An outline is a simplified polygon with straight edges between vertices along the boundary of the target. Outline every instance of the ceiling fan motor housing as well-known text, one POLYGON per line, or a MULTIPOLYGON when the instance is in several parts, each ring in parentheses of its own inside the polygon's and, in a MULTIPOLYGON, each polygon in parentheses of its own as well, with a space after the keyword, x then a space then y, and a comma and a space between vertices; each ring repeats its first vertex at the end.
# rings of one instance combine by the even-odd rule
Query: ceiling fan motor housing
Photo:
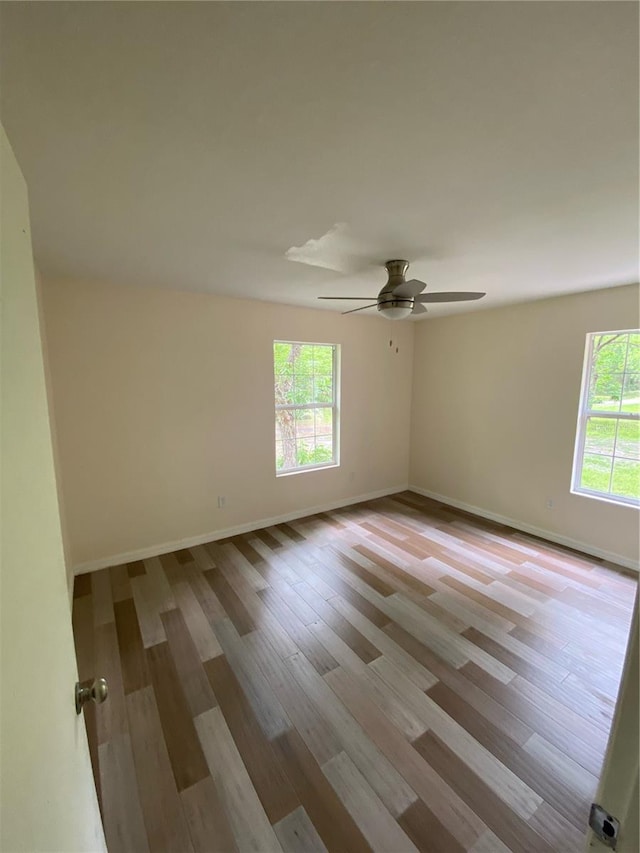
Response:
POLYGON ((409 265, 407 260, 390 260, 385 263, 385 267, 388 273, 388 281, 378 295, 377 310, 388 319, 401 319, 406 317, 413 311, 414 303, 414 297, 394 296, 394 292, 397 287, 405 282, 405 278, 409 265))

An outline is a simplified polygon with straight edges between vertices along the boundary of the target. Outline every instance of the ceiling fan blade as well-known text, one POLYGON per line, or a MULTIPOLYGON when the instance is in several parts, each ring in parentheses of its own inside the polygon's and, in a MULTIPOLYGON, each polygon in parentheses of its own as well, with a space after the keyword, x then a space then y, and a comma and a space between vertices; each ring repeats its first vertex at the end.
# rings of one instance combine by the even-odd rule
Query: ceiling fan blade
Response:
POLYGON ((374 302, 373 304, 350 310, 345 312, 341 312, 343 315, 353 313, 364 310, 368 308, 375 307, 377 307, 377 303, 374 302))
POLYGON ((377 297, 352 297, 330 296, 319 296, 318 299, 325 300, 339 300, 362 301, 366 301, 375 300, 377 297))
POLYGON ((427 313, 427 310, 422 303, 416 301, 414 304, 412 311, 412 315, 427 313))
POLYGON ((416 279, 412 279, 399 285, 393 290, 393 294, 404 297, 415 297, 425 289, 426 283, 416 279))
POLYGON ((433 303, 456 302, 476 300, 485 296, 486 294, 482 292, 434 292, 417 295, 415 298, 417 302, 424 303, 433 303))

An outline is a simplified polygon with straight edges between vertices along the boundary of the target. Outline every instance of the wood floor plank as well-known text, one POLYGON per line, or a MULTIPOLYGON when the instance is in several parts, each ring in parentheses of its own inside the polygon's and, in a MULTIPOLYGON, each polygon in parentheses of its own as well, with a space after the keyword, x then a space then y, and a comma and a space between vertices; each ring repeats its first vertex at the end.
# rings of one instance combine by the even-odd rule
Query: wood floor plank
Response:
POLYGON ((328 546, 328 552, 342 564, 347 570, 361 579, 371 588, 384 597, 387 597, 395 592, 394 587, 382 580, 377 575, 363 567, 360 563, 355 560, 348 557, 341 551, 332 546, 328 546))
POLYGON ((193 591, 196 598, 210 625, 213 626, 220 621, 228 618, 226 611, 221 603, 218 599, 207 579, 210 569, 204 570, 187 575, 187 580, 193 591))
POLYGON ((257 853, 272 851, 279 853, 282 849, 252 783, 220 708, 216 707, 195 718, 195 724, 210 771, 225 808, 239 851, 253 851, 257 853))
POLYGON ((189 853, 193 850, 191 839, 176 786, 168 754, 152 687, 147 687, 131 693, 126 698, 127 712, 139 794, 150 850, 182 851, 189 853))
POLYGON ((228 617, 230 618, 239 634, 243 635, 255 630, 255 625, 244 604, 226 579, 217 568, 204 573, 206 578, 228 617))
POLYGON ((347 672, 340 668, 328 674, 325 679, 361 726, 372 742, 397 770, 411 787, 415 793, 404 809, 390 812, 397 818, 416 800, 416 794, 432 809, 438 820, 457 841, 460 847, 467 850, 488 828, 475 814, 432 769, 376 706, 373 702, 363 695, 347 672))
POLYGON ((321 766, 342 750, 342 746, 332 727, 301 687, 265 637, 258 631, 243 638, 245 645, 279 699, 288 716, 310 750, 317 762, 321 766))
MULTIPOLYGON (((307 658, 317 670, 321 676, 338 665, 336 661, 324 647, 313 635, 307 627, 309 622, 303 623, 290 608, 286 599, 282 598, 280 594, 268 588, 260 593, 260 597, 264 604, 268 607, 299 649, 304 653, 307 658)), ((318 614, 312 611, 313 619, 309 620, 315 622, 318 618, 318 614)))
POLYGON ((274 830, 283 849, 284 853, 326 853, 327 849, 321 839, 303 807, 300 806, 276 824, 274 830))
POLYGON ((462 673, 533 729, 582 766, 590 773, 599 775, 603 758, 603 754, 596 744, 592 744, 578 738, 569 727, 564 724, 563 717, 552 717, 545 713, 522 694, 514 690, 511 686, 502 684, 472 663, 462 667, 462 673))
POLYGON ((97 733, 99 743, 104 743, 117 735, 123 735, 127 733, 127 726, 125 702, 118 642, 115 623, 111 622, 94 627, 95 645, 94 674, 98 673, 107 680, 109 692, 108 701, 96 706, 97 733))
POLYGON ((339 595, 330 600, 331 605, 359 630, 376 648, 422 690, 426 690, 437 682, 437 677, 426 669, 396 643, 383 631, 377 627, 339 595))
POLYGON ((200 714, 216 705, 216 699, 213 693, 199 655, 180 610, 171 610, 161 615, 175 667, 187 703, 192 716, 200 714))
POLYGON ((577 829, 559 815, 550 804, 544 802, 528 822, 531 827, 548 844, 549 848, 564 853, 583 853, 586 844, 585 837, 585 831, 577 829))
POLYGON ((298 584, 297 587, 306 600, 312 605, 317 615, 315 624, 308 626, 312 634, 316 635, 318 617, 337 636, 366 664, 380 656, 380 651, 328 602, 320 596, 307 584, 298 584))
POLYGON ((299 806, 299 802, 286 776, 276 760, 269 742, 264 735, 253 713, 250 705, 224 655, 208 661, 205 665, 206 672, 230 731, 258 796, 271 823, 276 823, 299 806))
POLYGON ((209 776, 179 794, 195 853, 212 853, 212 851, 224 851, 224 853, 236 853, 238 849, 223 805, 212 778, 209 776))
POLYGON ((73 597, 74 599, 86 596, 91 595, 92 582, 91 573, 84 573, 86 574, 75 575, 74 582, 73 597))
POLYGON ((160 613, 175 609, 176 606, 171 587, 167 579, 163 565, 159 557, 153 557, 144 560, 146 574, 153 589, 154 598, 158 604, 158 608, 160 613))
POLYGON ((265 578, 261 572, 257 571, 252 562, 247 557, 243 551, 254 550, 243 541, 242 537, 233 537, 230 542, 220 547, 220 553, 224 555, 225 559, 235 567, 249 585, 255 591, 259 591, 268 587, 270 583, 265 578))
POLYGON ((429 851, 429 853, 462 853, 465 849, 442 824, 422 800, 418 800, 408 808, 406 812, 398 818, 398 822, 406 834, 420 851, 429 851))
POLYGON ((151 683, 151 676, 148 668, 134 601, 130 598, 115 603, 114 610, 122 675, 124 695, 147 686, 151 683))
POLYGON ((179 564, 184 564, 189 563, 193 561, 193 557, 189 549, 180 549, 182 550, 175 551, 174 554, 179 564))
POLYGON ((291 721, 275 693, 266 679, 260 667, 248 652, 230 620, 224 620, 216 625, 217 633, 228 662, 240 684, 266 737, 271 740, 291 728, 291 721))
POLYGON ((168 643, 162 643, 149 648, 146 653, 165 741, 178 791, 190 787, 210 774, 194 728, 192 714, 182 689, 168 643))
POLYGON ((514 742, 522 745, 534 731, 510 711, 468 679, 458 670, 452 667, 396 624, 386 627, 385 632, 402 648, 410 654, 430 672, 462 698, 478 713, 482 715, 514 742))
POLYGON ((329 685, 333 675, 342 672, 341 668, 332 671, 321 679, 302 654, 291 656, 286 662, 293 675, 333 728, 341 742, 343 748, 394 817, 402 813, 416 798, 416 794, 400 773, 366 734, 329 685))
MULTIPOLYGON (((514 853, 553 853, 553 849, 536 834, 522 817, 514 814, 505 801, 498 796, 484 781, 482 775, 472 771, 466 762, 462 760, 436 735, 429 731, 413 745, 425 759, 471 807, 508 847, 514 853)), ((543 801, 539 800, 538 804, 527 817, 531 816, 543 801)))
POLYGON ((146 569, 142 561, 134 561, 127 564, 127 571, 130 578, 140 576, 146 574, 146 569))
POLYGON ((569 674, 568 670, 556 665, 525 645, 520 643, 508 634, 496 632, 497 640, 483 633, 472 626, 463 632, 463 636, 511 669, 517 674, 533 682, 548 683, 551 679, 555 682, 561 682, 569 674))
MULTIPOLYGON (((368 599, 361 595, 353 585, 354 581, 347 582, 337 573, 325 570, 327 569, 316 565, 311 567, 311 571, 318 575, 322 575, 330 590, 327 596, 321 593, 323 598, 328 600, 338 593, 371 622, 378 627, 382 627, 390 621, 389 617, 380 609, 368 599)), ((315 584, 314 588, 319 591, 315 584)))
MULTIPOLYGON (((554 804, 555 808, 576 826, 585 826, 588 819, 589 804, 585 796, 585 783, 574 785, 575 777, 555 771, 550 763, 540 760, 536 752, 544 750, 544 741, 541 747, 539 736, 533 733, 522 747, 489 722, 443 683, 439 683, 428 691, 428 695, 451 717, 459 724, 543 799, 554 804)), ((563 760, 557 763, 558 771, 568 760, 563 756, 563 760)), ((588 780, 591 776, 583 771, 584 778, 588 780)))
POLYGON ((473 772, 515 813, 525 820, 532 815, 542 801, 541 797, 502 763, 434 702, 429 697, 425 697, 428 714, 430 734, 435 735, 466 767, 468 771, 473 772))
POLYGON ((274 748, 304 808, 328 850, 343 850, 355 853, 371 849, 364 836, 327 780, 300 736, 294 729, 282 735, 274 741, 274 748))
POLYGON ((282 544, 266 530, 262 529, 254 532, 254 535, 260 539, 266 546, 272 550, 277 550, 281 548, 282 544))
MULTIPOLYGON (((361 690, 377 704, 400 731, 409 739, 417 737, 426 730, 427 725, 408 700, 382 679, 373 665, 376 661, 366 666, 338 636, 325 624, 321 622, 311 627, 318 638, 331 652, 345 670, 349 671, 361 690)), ((382 661, 383 657, 379 656, 377 660, 382 661)), ((423 695, 418 687, 414 688, 423 695)))
POLYGON ((403 851, 403 853, 417 853, 417 849, 390 814, 345 752, 341 752, 321 768, 347 810, 361 830, 372 850, 382 852, 387 851, 403 851))
POLYGON ((384 605, 388 613, 393 616, 394 620, 420 641, 457 668, 470 661, 474 662, 488 673, 504 683, 511 681, 515 676, 515 672, 477 646, 439 622, 412 602, 399 595, 393 595, 384 605))
POLYGON ((91 579, 93 603, 94 624, 97 626, 114 622, 113 602, 109 569, 104 569, 91 573, 91 579))
POLYGON ((99 746, 99 756, 103 805, 103 821, 109 853, 129 853, 133 851, 148 853, 149 847, 139 796, 130 738, 129 733, 122 735, 117 735, 99 746))
POLYGON ((131 583, 137 616, 144 647, 148 648, 159 643, 166 642, 166 636, 161 618, 161 603, 158 599, 152 579, 145 573, 131 576, 131 583))
MULTIPOLYGON (((568 790, 576 792, 586 810, 582 814, 582 820, 574 821, 578 828, 584 828, 588 820, 588 808, 598 786, 598 777, 585 772, 583 768, 535 732, 522 749, 527 754, 530 763, 535 762, 546 769, 548 774, 556 779, 568 790)), ((549 796, 544 798, 550 803, 562 814, 570 820, 572 816, 567 814, 558 806, 555 798, 549 796)))
POLYGON ((200 660, 204 662, 223 653, 214 631, 201 606, 192 588, 187 581, 181 581, 174 585, 173 591, 177 606, 181 612, 192 639, 196 647, 200 660))
POLYGON ((109 570, 112 598, 114 604, 127 599, 131 599, 133 594, 126 565, 112 566, 109 570))

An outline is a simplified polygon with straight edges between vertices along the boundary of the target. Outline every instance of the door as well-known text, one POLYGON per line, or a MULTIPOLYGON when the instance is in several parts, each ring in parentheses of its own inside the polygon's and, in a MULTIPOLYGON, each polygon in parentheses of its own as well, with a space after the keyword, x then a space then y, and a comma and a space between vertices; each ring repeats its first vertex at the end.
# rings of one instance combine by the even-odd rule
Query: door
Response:
MULTIPOLYGON (((614 719, 596 800, 605 810, 620 822, 620 831, 616 848, 619 853, 636 853, 640 850, 639 813, 639 688, 639 650, 638 595, 636 595, 628 648, 614 719)), ((588 846, 591 851, 604 851, 610 848, 589 832, 588 846)))
POLYGON ((27 188, 4 131, 0 126, 1 253, 0 258, 0 384, 1 558, 0 569, 1 709, 0 850, 17 851, 104 851, 105 847, 83 719, 75 715, 74 686, 77 677, 72 633, 70 604, 62 547, 30 234, 27 188))

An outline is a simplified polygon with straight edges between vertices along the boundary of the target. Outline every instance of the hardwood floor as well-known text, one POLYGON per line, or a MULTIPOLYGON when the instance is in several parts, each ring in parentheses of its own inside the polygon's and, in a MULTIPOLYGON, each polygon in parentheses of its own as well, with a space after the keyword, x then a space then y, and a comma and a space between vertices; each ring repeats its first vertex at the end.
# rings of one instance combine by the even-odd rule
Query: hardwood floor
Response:
POLYGON ((73 625, 81 680, 105 675, 110 691, 108 702, 86 713, 109 851, 346 851, 514 853, 582 852, 590 802, 597 786, 621 672, 637 581, 598 561, 407 493, 76 578, 73 625))

